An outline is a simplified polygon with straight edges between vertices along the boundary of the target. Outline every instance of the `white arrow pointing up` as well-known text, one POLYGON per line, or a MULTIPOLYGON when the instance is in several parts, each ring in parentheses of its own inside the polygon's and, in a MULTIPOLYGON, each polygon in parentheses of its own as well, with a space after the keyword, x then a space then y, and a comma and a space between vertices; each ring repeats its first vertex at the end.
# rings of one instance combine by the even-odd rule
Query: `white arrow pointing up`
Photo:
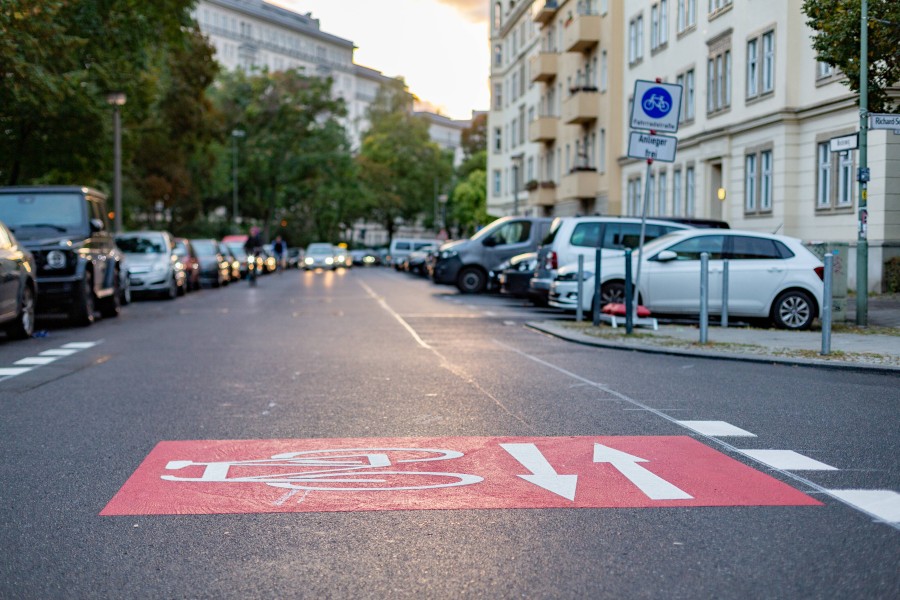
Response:
POLYGON ((595 444, 593 462, 598 463, 610 463, 614 467, 651 499, 656 500, 667 500, 692 499, 692 496, 637 464, 636 463, 649 461, 605 446, 601 444, 595 444))
POLYGON ((533 484, 574 502, 577 484, 577 475, 559 475, 533 443, 511 443, 499 445, 533 474, 517 476, 533 484))

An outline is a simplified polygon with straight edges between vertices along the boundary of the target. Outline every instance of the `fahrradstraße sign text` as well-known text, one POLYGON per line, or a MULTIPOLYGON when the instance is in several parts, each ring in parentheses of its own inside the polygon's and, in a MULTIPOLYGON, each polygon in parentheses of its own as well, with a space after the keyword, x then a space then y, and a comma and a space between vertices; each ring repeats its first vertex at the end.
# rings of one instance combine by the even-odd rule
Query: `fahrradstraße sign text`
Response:
POLYGON ((675 84, 660 83, 646 80, 636 80, 634 90, 630 124, 630 129, 650 130, 660 132, 676 133, 678 129, 682 98, 683 86, 675 84))

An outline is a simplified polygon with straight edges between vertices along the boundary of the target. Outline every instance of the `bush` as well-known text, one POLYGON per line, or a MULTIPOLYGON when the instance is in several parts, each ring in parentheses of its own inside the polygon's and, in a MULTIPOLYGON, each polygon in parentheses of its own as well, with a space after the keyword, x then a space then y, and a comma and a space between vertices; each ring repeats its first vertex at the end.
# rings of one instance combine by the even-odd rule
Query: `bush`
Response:
POLYGON ((900 293, 900 257, 895 257, 885 262, 883 273, 883 291, 886 293, 900 293))

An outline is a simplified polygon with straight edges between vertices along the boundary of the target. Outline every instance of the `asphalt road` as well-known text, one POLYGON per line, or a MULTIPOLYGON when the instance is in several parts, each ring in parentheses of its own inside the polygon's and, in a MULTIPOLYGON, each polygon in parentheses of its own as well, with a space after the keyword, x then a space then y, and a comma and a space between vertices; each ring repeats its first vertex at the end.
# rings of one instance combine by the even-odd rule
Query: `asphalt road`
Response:
POLYGON ((574 345, 534 331, 524 323, 551 315, 493 295, 473 297, 386 269, 354 269, 348 272, 286 273, 178 299, 134 303, 120 317, 83 329, 51 324, 48 336, 23 342, 0 341, 0 598, 407 598, 700 598, 900 598, 900 531, 890 494, 900 491, 898 377, 635 353, 574 345), (445 461, 412 462, 399 448, 457 451, 445 461), (722 421, 748 433, 743 436, 700 433, 697 422, 722 421), (754 450, 794 451, 830 470, 784 466, 785 455, 754 450), (881 505, 842 497, 845 490, 881 491, 881 505), (252 460, 240 482, 221 463, 252 460), (344 453, 318 453, 297 462, 295 453, 343 448, 344 453))

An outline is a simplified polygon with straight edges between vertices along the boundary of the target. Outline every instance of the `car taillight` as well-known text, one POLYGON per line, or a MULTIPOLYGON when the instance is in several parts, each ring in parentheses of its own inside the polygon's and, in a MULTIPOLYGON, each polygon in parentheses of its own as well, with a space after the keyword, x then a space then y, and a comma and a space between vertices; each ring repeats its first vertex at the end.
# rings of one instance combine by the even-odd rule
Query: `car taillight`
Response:
POLYGON ((820 279, 820 280, 824 281, 824 266, 819 266, 821 267, 816 267, 814 270, 817 275, 820 279))
POLYGON ((556 252, 551 251, 548 255, 547 260, 547 264, 549 269, 554 270, 558 269, 558 256, 556 252))

